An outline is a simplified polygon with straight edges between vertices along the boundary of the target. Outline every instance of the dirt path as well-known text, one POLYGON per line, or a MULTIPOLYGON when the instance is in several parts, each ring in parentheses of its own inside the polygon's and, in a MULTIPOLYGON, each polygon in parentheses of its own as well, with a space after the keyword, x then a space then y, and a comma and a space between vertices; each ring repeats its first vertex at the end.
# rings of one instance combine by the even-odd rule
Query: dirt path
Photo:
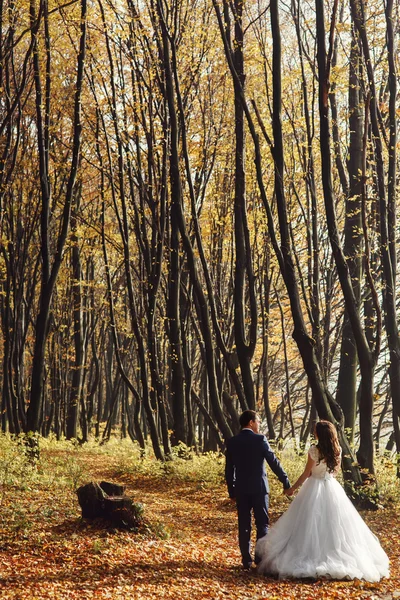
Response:
MULTIPOLYGON (((224 486, 214 488, 163 478, 115 475, 114 467, 102 458, 94 457, 91 461, 91 476, 96 480, 106 479, 126 484, 128 494, 145 505, 145 517, 153 523, 161 523, 160 530, 168 531, 168 539, 161 539, 152 534, 142 535, 101 529, 98 524, 81 522, 78 504, 72 491, 60 498, 54 498, 50 489, 32 490, 18 498, 19 516, 24 522, 2 523, 0 534, 0 599, 8 600, 82 599, 145 600, 167 598, 178 600, 222 599, 249 600, 292 598, 298 600, 308 599, 355 598, 392 600, 400 597, 400 585, 398 565, 399 547, 399 517, 394 508, 364 516, 373 530, 377 533, 392 559, 393 578, 376 585, 361 582, 280 582, 241 571, 236 538, 236 516, 234 507, 227 501, 224 486)), ((273 503, 271 512, 272 520, 283 510, 285 501, 282 497, 273 503)))

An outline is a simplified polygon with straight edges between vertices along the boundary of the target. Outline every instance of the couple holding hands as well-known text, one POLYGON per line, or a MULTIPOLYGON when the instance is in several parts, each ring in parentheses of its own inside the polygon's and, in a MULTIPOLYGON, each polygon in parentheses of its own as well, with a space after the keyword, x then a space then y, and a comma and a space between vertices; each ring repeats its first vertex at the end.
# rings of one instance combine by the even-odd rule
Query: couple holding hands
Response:
POLYGON ((260 420, 255 411, 247 410, 240 416, 241 432, 227 442, 225 473, 229 496, 236 500, 239 531, 239 543, 243 567, 247 569, 253 568, 253 560, 250 552, 251 522, 253 512, 257 533, 254 562, 259 573, 284 578, 301 578, 364 579, 371 582, 379 581, 383 577, 389 577, 389 560, 378 540, 365 523, 335 478, 341 463, 341 451, 335 427, 328 421, 317 421, 314 434, 317 444, 310 447, 305 468, 298 480, 291 486, 286 473, 271 448, 265 436, 259 433, 260 420), (283 485, 286 496, 292 496, 297 489, 301 489, 287 510, 270 529, 268 512, 269 488, 265 461, 283 485))

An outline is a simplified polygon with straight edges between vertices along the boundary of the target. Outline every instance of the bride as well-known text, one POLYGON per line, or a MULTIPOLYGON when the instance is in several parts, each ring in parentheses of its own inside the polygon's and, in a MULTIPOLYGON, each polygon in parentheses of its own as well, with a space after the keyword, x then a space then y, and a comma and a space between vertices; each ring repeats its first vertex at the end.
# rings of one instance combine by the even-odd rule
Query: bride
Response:
POLYGON ((263 574, 273 574, 283 578, 312 578, 327 577, 337 579, 363 579, 373 582, 379 581, 383 577, 389 577, 389 561, 376 536, 372 533, 346 495, 343 489, 334 477, 340 467, 341 451, 334 426, 329 421, 321 421, 316 424, 315 433, 318 443, 310 448, 307 463, 303 473, 296 482, 287 492, 289 496, 304 483, 302 488, 288 509, 274 525, 266 536, 258 540, 256 547, 256 555, 259 562, 258 571, 263 574))

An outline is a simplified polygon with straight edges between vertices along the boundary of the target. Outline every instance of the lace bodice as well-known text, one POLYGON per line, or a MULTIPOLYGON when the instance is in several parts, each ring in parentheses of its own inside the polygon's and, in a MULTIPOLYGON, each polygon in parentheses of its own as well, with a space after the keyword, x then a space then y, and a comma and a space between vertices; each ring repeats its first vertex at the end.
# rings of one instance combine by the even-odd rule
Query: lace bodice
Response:
POLYGON ((332 474, 328 472, 326 462, 324 459, 320 460, 319 457, 319 452, 316 446, 312 445, 309 450, 309 455, 315 462, 314 466, 312 467, 311 476, 320 479, 329 478, 333 476, 332 474))

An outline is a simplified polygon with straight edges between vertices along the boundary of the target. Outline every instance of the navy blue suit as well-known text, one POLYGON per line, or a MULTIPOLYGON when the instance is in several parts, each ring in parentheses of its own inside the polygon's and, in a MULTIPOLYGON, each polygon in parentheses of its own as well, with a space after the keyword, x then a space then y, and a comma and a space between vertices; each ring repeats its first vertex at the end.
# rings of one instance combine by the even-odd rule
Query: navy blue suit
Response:
POLYGON ((257 532, 257 540, 267 534, 269 522, 268 509, 269 487, 265 464, 265 460, 287 490, 290 486, 289 480, 279 461, 271 449, 265 435, 255 433, 250 429, 243 429, 239 434, 229 439, 227 444, 225 474, 229 496, 236 499, 238 515, 239 537, 239 545, 242 556, 243 565, 247 567, 253 562, 250 553, 251 521, 251 512, 253 509, 257 532))

